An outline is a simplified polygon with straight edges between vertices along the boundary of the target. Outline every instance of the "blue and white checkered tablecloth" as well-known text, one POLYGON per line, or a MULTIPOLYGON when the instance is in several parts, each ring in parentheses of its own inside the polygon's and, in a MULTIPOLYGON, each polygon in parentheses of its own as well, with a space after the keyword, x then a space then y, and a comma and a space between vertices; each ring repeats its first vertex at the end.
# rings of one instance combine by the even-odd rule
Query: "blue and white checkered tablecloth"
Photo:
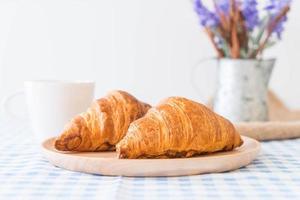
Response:
POLYGON ((26 122, 19 122, 1 117, 0 126, 0 199, 94 199, 206 199, 210 198, 225 199, 300 199, 300 139, 266 142, 262 144, 262 151, 257 159, 253 163, 246 167, 235 171, 225 173, 178 177, 138 178, 132 178, 116 176, 114 177, 95 175, 80 173, 64 170, 53 166, 44 159, 33 139, 31 130, 26 122))

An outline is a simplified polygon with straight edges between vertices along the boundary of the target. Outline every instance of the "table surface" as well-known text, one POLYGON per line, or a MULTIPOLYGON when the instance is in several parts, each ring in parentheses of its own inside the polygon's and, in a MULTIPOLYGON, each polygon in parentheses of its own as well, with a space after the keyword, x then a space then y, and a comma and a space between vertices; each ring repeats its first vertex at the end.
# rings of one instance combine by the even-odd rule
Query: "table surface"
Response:
POLYGON ((103 199, 204 199, 214 198, 221 199, 259 199, 280 198, 285 199, 289 198, 296 199, 300 199, 300 139, 266 142, 262 143, 262 151, 256 160, 248 166, 231 172, 191 176, 175 177, 139 178, 133 178, 117 176, 113 177, 80 173, 64 170, 53 166, 46 161, 41 154, 40 150, 33 137, 31 129, 27 122, 17 121, 2 116, 0 122, 0 136, 1 141, 0 150, 0 199, 103 199))

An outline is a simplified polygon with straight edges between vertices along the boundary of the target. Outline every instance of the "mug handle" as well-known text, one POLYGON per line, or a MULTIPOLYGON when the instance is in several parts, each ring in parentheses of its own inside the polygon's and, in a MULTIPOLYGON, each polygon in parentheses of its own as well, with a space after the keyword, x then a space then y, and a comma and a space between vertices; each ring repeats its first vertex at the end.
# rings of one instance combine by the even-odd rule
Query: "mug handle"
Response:
POLYGON ((12 111, 12 106, 11 104, 13 99, 14 99, 20 96, 24 96, 25 94, 24 90, 20 90, 4 97, 4 98, 2 102, 2 108, 4 112, 4 114, 9 116, 13 118, 24 120, 28 118, 25 117, 25 114, 21 115, 17 113, 12 111))
POLYGON ((201 96, 202 95, 200 91, 201 89, 196 83, 196 75, 195 77, 196 73, 196 70, 199 70, 197 69, 203 65, 200 65, 209 61, 218 61, 218 59, 214 57, 206 57, 208 58, 204 58, 198 61, 191 70, 190 78, 191 84, 196 93, 201 96))

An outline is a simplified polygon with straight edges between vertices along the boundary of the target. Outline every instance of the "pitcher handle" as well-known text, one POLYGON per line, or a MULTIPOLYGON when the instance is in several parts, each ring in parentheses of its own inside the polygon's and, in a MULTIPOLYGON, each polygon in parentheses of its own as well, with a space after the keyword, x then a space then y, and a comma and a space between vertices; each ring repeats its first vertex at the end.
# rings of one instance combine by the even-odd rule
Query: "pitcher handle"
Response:
POLYGON ((198 85, 197 86, 195 79, 196 81, 196 71, 201 65, 203 68, 204 64, 203 67, 201 64, 205 63, 209 61, 218 61, 218 59, 214 57, 206 57, 208 58, 204 58, 198 61, 191 70, 190 79, 192 87, 195 91, 197 94, 201 96, 201 94, 200 90, 201 90, 198 85))

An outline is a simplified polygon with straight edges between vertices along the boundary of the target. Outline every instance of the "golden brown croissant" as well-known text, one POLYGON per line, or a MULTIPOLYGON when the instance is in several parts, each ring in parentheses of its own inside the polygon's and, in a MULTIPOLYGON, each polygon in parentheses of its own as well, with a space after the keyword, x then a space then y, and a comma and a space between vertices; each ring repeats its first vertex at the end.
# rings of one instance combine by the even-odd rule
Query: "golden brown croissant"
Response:
POLYGON ((55 141, 55 148, 64 151, 102 151, 115 149, 115 145, 123 138, 131 122, 143 116, 151 106, 139 101, 134 97, 123 91, 111 91, 106 97, 96 100, 87 111, 73 118, 70 123, 68 123, 63 132, 55 141))
POLYGON ((116 146, 119 158, 162 158, 189 157, 205 153, 231 150, 243 144, 240 136, 237 132, 232 124, 227 120, 211 111, 203 105, 187 99, 179 97, 172 97, 163 101, 156 107, 149 110, 145 116, 133 122, 130 126, 126 135, 116 146))

